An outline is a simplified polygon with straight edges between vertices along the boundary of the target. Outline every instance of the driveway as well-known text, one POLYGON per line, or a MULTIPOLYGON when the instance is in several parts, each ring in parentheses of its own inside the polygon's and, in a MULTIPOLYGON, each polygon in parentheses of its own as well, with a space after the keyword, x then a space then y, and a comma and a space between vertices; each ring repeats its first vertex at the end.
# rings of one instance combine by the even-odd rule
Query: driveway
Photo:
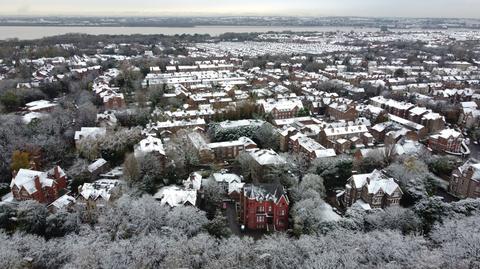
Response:
POLYGON ((225 216, 227 219, 229 227, 232 233, 238 236, 241 236, 240 226, 238 222, 236 209, 235 204, 235 202, 225 202, 227 206, 226 208, 225 215, 225 216))

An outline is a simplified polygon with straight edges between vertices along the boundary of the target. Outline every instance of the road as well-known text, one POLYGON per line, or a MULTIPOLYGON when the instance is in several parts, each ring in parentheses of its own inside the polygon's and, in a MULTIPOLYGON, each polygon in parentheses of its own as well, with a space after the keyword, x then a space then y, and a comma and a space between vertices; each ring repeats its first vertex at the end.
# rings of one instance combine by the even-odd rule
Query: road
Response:
POLYGON ((469 148, 471 152, 470 157, 477 159, 480 159, 480 145, 476 145, 472 143, 470 143, 469 148))

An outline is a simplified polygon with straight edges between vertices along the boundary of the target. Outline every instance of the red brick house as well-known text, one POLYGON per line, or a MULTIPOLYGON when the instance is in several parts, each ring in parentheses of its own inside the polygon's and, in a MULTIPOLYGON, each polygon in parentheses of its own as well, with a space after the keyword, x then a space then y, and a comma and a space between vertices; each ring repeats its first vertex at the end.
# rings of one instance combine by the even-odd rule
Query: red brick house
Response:
POLYGON ((119 109, 123 108, 126 106, 125 102, 124 95, 120 93, 116 93, 114 92, 107 95, 103 96, 103 102, 106 110, 119 109))
POLYGON ((240 195, 240 221, 248 229, 254 230, 275 231, 285 231, 288 227, 288 219, 289 201, 284 187, 278 184, 245 184, 240 195))
POLYGON ((453 171, 449 185, 449 191, 458 197, 463 198, 480 198, 480 165, 479 161, 474 159, 470 159, 457 169, 453 171))
POLYGON ((42 172, 26 169, 20 169, 14 176, 11 182, 10 187, 14 198, 19 201, 30 200, 35 200, 41 203, 51 203, 57 199, 58 199, 61 194, 62 190, 66 189, 67 185, 67 177, 64 171, 58 166, 57 166, 46 172, 42 172))
POLYGON ((442 152, 455 153, 461 153, 462 149, 461 145, 463 141, 463 135, 459 132, 452 129, 445 129, 436 134, 430 136, 428 142, 429 147, 433 150, 442 152))
POLYGON ((354 103, 340 102, 334 102, 327 107, 327 114, 330 118, 339 121, 337 120, 354 121, 358 116, 358 112, 354 103))

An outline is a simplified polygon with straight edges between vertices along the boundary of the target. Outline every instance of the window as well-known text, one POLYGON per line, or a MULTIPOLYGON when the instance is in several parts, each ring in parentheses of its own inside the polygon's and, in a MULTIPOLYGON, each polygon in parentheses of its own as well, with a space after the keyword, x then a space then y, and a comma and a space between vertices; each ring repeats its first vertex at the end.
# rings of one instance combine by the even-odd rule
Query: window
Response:
POLYGON ((272 211, 272 207, 270 205, 268 208, 269 213, 270 212, 272 211))
POLYGON ((283 209, 281 209, 280 214, 280 216, 284 216, 285 214, 285 210, 283 209))
POLYGON ((260 206, 257 208, 257 212, 264 212, 265 210, 264 211, 264 206, 260 206))
POLYGON ((262 215, 258 215, 260 216, 257 216, 257 222, 263 223, 265 218, 266 217, 262 215))

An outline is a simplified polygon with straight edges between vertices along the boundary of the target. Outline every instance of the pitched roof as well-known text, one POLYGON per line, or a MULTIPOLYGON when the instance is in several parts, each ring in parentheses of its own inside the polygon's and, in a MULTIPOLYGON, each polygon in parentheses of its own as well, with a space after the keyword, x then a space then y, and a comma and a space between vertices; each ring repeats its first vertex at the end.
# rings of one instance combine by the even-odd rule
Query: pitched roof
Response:
POLYGON ((279 184, 245 184, 243 190, 244 196, 250 199, 254 199, 258 201, 272 201, 278 203, 281 197, 285 197, 287 203, 289 203, 288 198, 286 195, 286 192, 283 186, 279 184))
MULTIPOLYGON (((45 172, 41 172, 28 169, 20 169, 10 183, 10 187, 17 186, 20 190, 22 187, 30 194, 34 194, 37 190, 35 184, 35 179, 37 176, 42 187, 49 187, 53 186, 55 182, 54 177, 54 168, 53 168, 45 172)), ((59 167, 58 168, 59 176, 62 177, 66 175, 64 171, 59 167)))
POLYGON ((393 179, 386 176, 381 170, 375 170, 371 173, 354 175, 350 178, 352 179, 356 188, 360 189, 366 186, 369 194, 376 194, 381 190, 389 195, 393 194, 398 188, 401 191, 397 183, 393 179))

